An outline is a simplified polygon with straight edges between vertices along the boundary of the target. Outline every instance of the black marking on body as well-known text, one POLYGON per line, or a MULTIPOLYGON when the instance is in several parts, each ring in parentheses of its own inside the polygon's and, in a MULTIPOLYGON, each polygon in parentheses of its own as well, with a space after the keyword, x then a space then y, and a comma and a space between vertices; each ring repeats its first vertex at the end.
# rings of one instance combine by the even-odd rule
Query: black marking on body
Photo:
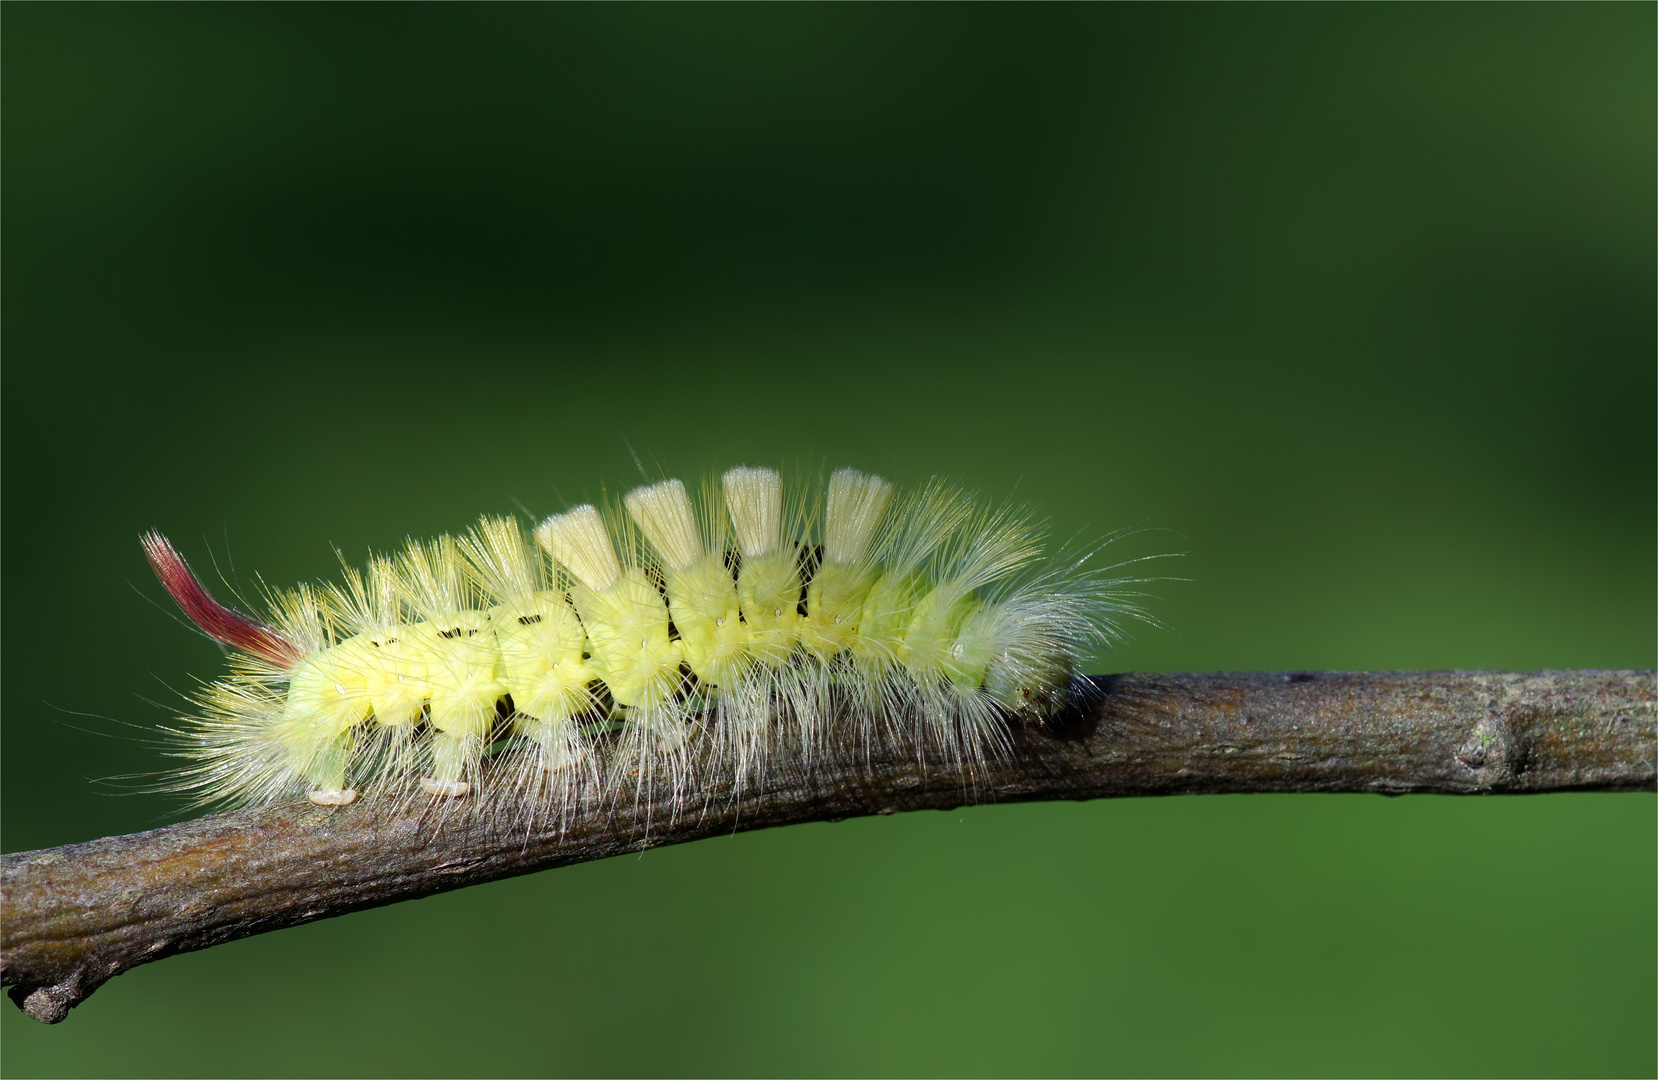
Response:
POLYGON ((823 560, 823 550, 821 546, 808 547, 800 550, 799 571, 801 581, 800 596, 797 606, 798 614, 803 617, 809 616, 807 596, 810 584, 823 560))

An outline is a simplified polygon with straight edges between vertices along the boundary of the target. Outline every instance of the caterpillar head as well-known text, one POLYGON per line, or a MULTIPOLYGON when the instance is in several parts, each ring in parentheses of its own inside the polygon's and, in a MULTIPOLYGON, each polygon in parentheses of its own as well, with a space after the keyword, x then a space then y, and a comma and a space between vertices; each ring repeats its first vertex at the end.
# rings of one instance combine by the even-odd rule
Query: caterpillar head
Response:
POLYGON ((972 632, 982 641, 987 658, 982 679, 985 692, 996 704, 1020 719, 1038 720, 1056 713, 1068 704, 1077 638, 1072 623, 1050 598, 1026 596, 985 606, 972 632))

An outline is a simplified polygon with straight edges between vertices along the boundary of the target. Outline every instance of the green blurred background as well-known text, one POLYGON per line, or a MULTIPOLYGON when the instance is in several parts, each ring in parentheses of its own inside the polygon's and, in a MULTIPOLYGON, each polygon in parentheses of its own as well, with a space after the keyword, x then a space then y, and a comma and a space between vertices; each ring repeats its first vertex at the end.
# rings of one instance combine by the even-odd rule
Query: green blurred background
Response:
MULTIPOLYGON (((1146 526, 1121 552, 1186 551, 1154 609, 1171 630, 1139 632, 1098 670, 1644 667, 1655 664, 1654 6, 1264 6, 9 5, 4 14, 5 234, 3 846, 10 852, 176 821, 178 802, 109 779, 166 769, 153 731, 221 657, 171 618, 136 543, 153 526, 244 585, 328 577, 335 544, 352 556, 520 506, 540 514, 639 476, 630 455, 683 472, 812 457, 918 478, 939 472, 1042 507, 1061 536, 1146 526)), ((986 807, 748 834, 522 878, 241 942, 126 973, 51 1030, 2 1010, 7 1075, 880 1074, 1654 1074, 1656 828, 1650 795, 1521 798, 1225 797, 986 807)))

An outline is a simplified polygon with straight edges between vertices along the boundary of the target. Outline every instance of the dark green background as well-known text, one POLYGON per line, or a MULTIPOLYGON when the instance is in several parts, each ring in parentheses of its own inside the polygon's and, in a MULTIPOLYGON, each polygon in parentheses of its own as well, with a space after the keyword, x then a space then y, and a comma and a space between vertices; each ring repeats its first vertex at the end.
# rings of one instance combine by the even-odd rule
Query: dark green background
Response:
MULTIPOLYGON (((1154 608, 1171 630, 1140 632, 1099 670, 1649 667, 1655 663, 1654 6, 8 6, 4 9, 5 244, 4 547, 4 847, 14 851, 146 827, 177 817, 177 801, 98 780, 164 770, 153 729, 221 658, 171 619, 135 542, 151 526, 246 585, 327 577, 335 561, 522 505, 539 514, 638 477, 629 454, 684 472, 812 457, 919 478, 938 472, 1041 506, 1062 536, 1149 525, 1122 552, 1187 551, 1154 608)), ((1656 831, 1650 795, 1523 798, 1227 797, 988 807, 744 835, 490 885, 174 958, 120 977, 52 1030, 3 1009, 6 1074, 1653 1074, 1656 831)))

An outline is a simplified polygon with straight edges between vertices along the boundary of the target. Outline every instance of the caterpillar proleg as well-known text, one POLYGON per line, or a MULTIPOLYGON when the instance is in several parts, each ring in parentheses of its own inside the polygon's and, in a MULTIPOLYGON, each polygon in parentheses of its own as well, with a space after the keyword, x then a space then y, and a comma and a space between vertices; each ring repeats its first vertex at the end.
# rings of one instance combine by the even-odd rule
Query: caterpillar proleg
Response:
POLYGON ((1094 646, 1114 640, 1123 617, 1143 617, 1127 580, 1090 566, 1089 557, 1045 558, 1042 528, 1024 511, 995 507, 940 479, 905 492, 878 476, 841 468, 820 485, 789 482, 774 468, 737 467, 693 489, 675 478, 639 487, 608 506, 581 505, 551 516, 528 533, 509 517, 485 517, 465 535, 413 541, 330 584, 269 591, 262 618, 215 601, 164 535, 152 531, 142 542, 158 578, 192 623, 232 651, 231 671, 196 694, 197 710, 174 731, 187 764, 176 785, 203 803, 260 804, 302 793, 319 806, 343 806, 372 790, 445 801, 475 797, 483 783, 518 792, 527 810, 556 808, 584 790, 619 792, 650 777, 668 776, 677 803, 713 780, 740 788, 780 765, 809 768, 817 754, 900 747, 921 761, 947 759, 970 766, 1007 751, 1010 725, 1049 719, 1068 702, 1078 661, 1094 646))

